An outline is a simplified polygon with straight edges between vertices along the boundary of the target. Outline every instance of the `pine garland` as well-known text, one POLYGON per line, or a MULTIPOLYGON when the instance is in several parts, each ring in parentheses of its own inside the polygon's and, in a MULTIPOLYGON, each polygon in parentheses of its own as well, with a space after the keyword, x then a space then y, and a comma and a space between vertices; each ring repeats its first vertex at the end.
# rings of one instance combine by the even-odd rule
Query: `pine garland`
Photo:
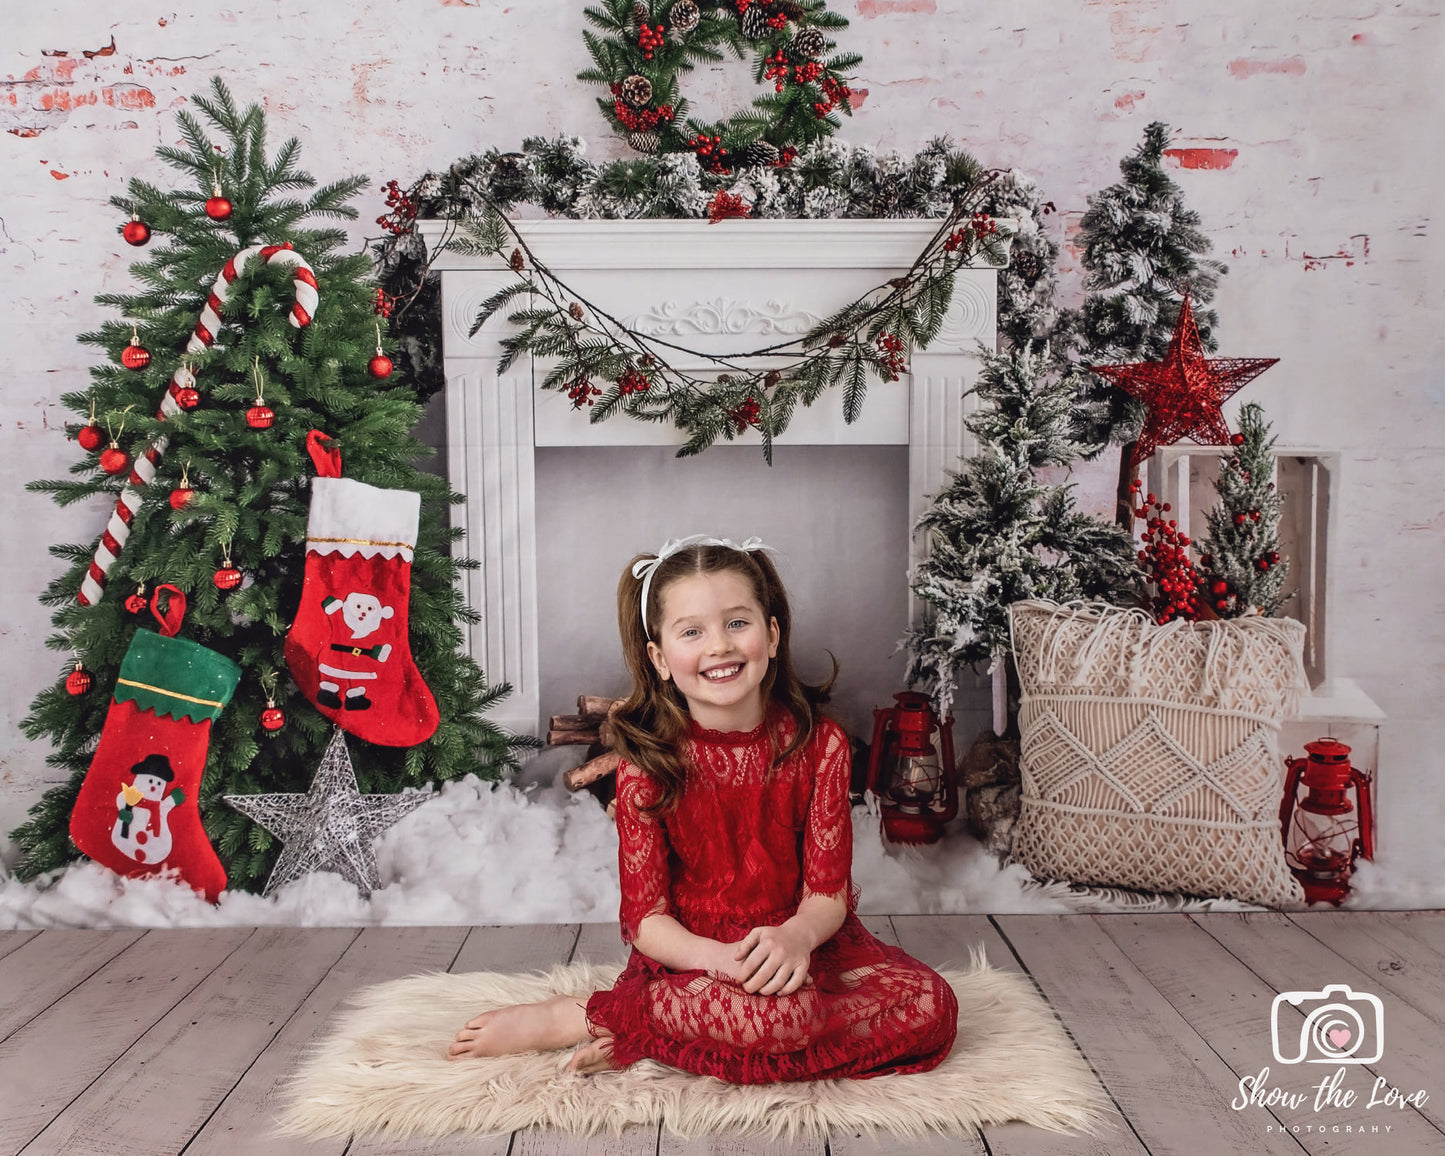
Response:
MULTIPOLYGON (((121 660, 138 624, 122 603, 140 584, 171 583, 188 593, 184 634, 240 663, 242 684, 212 730, 200 804, 205 827, 238 890, 265 880, 280 848, 270 834, 219 801, 221 795, 306 791, 332 728, 287 681, 282 645, 301 595, 311 464, 304 445, 308 429, 323 429, 342 444, 346 475, 372 484, 421 491, 423 512, 412 571, 411 640, 415 662, 436 699, 442 720, 432 740, 407 750, 351 744, 361 791, 388 792, 472 773, 496 778, 529 742, 506 734, 484 716, 510 689, 491 685, 462 649, 461 624, 476 620, 456 587, 459 572, 476 564, 450 555, 459 534, 448 526, 448 506, 461 500, 441 478, 418 471, 414 461, 429 451, 410 435, 422 411, 400 374, 380 383, 366 369, 376 345, 375 292, 366 255, 344 256, 345 232, 313 225, 314 218, 354 218, 349 202, 367 183, 356 177, 321 186, 297 165, 299 146, 293 138, 268 157, 264 113, 255 105, 239 111, 224 84, 215 79, 210 96, 192 100, 223 146, 189 110, 178 114, 183 146, 158 149, 160 157, 191 180, 192 188, 162 189, 137 179, 112 203, 128 217, 133 211, 154 230, 147 259, 131 268, 140 290, 95 299, 118 315, 81 339, 105 352, 87 391, 66 392, 61 401, 75 414, 124 431, 121 439, 133 454, 163 433, 171 442, 96 606, 75 601, 96 543, 52 546, 66 566, 41 599, 54 610, 49 648, 80 656, 95 681, 89 694, 73 698, 57 680, 38 692, 21 730, 54 746, 46 762, 70 773, 68 782, 47 792, 12 835, 22 852, 15 872, 24 879, 61 867, 78 855, 68 836, 69 814, 97 744, 121 660), (292 291, 289 271, 253 260, 233 284, 215 346, 188 357, 204 396, 201 406, 157 423, 153 415, 219 270, 237 251, 260 242, 291 244, 312 263, 321 302, 313 323, 300 333, 285 320, 292 291), (242 416, 254 397, 258 366, 276 422, 271 430, 248 429, 242 416), (225 550, 253 582, 223 595, 211 580, 225 550), (273 677, 288 721, 282 730, 267 735, 258 722, 273 677), (153 358, 143 373, 120 367, 134 325, 153 358), (233 215, 222 224, 207 218, 203 207, 218 174, 233 215), (167 500, 185 472, 195 494, 179 511, 167 500)), ((30 483, 62 506, 100 496, 113 501, 123 480, 102 473, 93 451, 72 465, 73 479, 30 483)))
POLYGON ((573 219, 702 218, 721 191, 743 198, 753 217, 780 218, 947 218, 963 203, 989 217, 1015 219, 1018 228, 1010 240, 1011 263, 998 274, 999 332, 1006 341, 1018 344, 1045 335, 1052 326, 1057 246, 1049 237, 1045 217, 1054 210, 1029 179, 1015 172, 987 173, 973 157, 940 138, 910 158, 824 139, 803 150, 791 168, 752 166, 725 176, 706 172, 695 157, 686 153, 593 165, 578 138, 528 138, 519 152, 490 151, 455 163, 445 174, 428 174, 388 199, 389 212, 378 220, 389 234, 376 248, 384 289, 396 302, 392 328, 398 337, 401 363, 407 365, 425 397, 445 385, 440 358, 440 278, 429 272, 432 257, 413 225, 417 219, 438 218, 463 223, 528 207, 573 219))

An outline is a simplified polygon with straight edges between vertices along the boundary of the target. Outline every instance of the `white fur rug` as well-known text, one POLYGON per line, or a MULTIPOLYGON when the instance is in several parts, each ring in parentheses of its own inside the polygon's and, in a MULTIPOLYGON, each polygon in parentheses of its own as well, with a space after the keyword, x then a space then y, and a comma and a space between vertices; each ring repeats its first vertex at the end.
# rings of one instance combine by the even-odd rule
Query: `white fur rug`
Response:
POLYGON ((316 1137, 382 1131, 394 1136, 504 1133, 534 1125, 582 1135, 660 1122, 685 1140, 707 1133, 762 1134, 773 1138, 851 1129, 918 1137, 930 1131, 973 1134, 980 1126, 1018 1120, 1057 1132, 1096 1132, 1107 1108, 1107 1099, 1089 1068, 1027 976, 991 968, 977 946, 967 969, 941 972, 957 992, 960 1007, 958 1042, 944 1063, 929 1073, 755 1086, 735 1085, 644 1060, 625 1070, 583 1077, 562 1070, 571 1050, 449 1062, 443 1056, 458 1026, 482 1010, 566 993, 582 995, 613 983, 621 967, 578 964, 556 967, 550 974, 512 975, 493 973, 421 975, 364 989, 296 1073, 281 1131, 316 1137))

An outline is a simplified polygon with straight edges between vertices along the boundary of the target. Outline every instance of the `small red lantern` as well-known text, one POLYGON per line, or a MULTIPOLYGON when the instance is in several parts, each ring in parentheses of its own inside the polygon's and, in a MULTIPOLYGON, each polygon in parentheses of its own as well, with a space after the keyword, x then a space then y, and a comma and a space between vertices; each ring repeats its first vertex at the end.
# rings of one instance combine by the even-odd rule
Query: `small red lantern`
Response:
POLYGON ((885 837, 895 843, 924 844, 936 842, 943 834, 943 826, 958 814, 958 798, 955 783, 951 715, 940 723, 926 695, 916 692, 900 692, 893 696, 898 706, 875 710, 875 728, 870 756, 867 787, 879 800, 885 837))
POLYGON ((1338 906, 1348 893, 1350 877, 1358 858, 1373 859, 1373 823, 1369 777, 1350 766, 1350 747, 1327 737, 1305 744, 1308 758, 1286 758, 1287 780, 1280 816, 1287 863, 1302 887, 1309 904, 1326 901, 1338 906), (1353 787, 1356 803, 1352 803, 1347 794, 1353 787), (1308 791, 1299 798, 1301 783, 1308 791))
POLYGON ((269 428, 274 424, 275 415, 272 409, 264 403, 262 399, 258 397, 255 404, 247 411, 245 420, 250 427, 257 430, 264 430, 269 428))
POLYGON ((151 353, 139 343, 138 337, 133 337, 132 341, 121 352, 121 362, 125 367, 134 371, 139 371, 148 366, 151 360, 151 353))

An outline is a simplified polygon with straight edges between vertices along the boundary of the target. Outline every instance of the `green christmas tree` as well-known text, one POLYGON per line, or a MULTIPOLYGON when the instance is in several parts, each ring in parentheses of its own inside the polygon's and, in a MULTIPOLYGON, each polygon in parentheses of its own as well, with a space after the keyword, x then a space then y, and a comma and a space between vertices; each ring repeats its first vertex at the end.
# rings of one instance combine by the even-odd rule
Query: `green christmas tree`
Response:
POLYGON ((1219 477, 1214 484, 1220 500, 1207 515, 1207 533, 1203 545, 1204 593, 1220 617, 1230 618, 1256 614, 1274 616, 1285 598, 1284 587, 1290 565, 1279 553, 1279 527, 1283 500, 1271 478, 1275 467, 1272 448, 1275 443, 1261 405, 1252 402, 1241 406, 1234 450, 1222 459, 1219 477))
MULTIPOLYGON (((1061 318, 1060 330, 1068 334, 1071 359, 1078 367, 1075 436, 1093 457, 1112 442, 1127 446, 1135 440, 1143 421, 1143 406, 1107 381, 1082 370, 1089 365, 1129 363, 1162 359, 1168 347, 1184 297, 1190 295, 1202 342, 1208 351, 1217 348, 1210 332, 1218 317, 1205 307, 1227 267, 1203 256, 1212 245, 1200 229, 1200 216, 1185 205, 1182 191, 1164 170, 1163 155, 1169 139, 1169 126, 1155 121, 1146 127, 1142 145, 1119 163, 1123 180, 1089 197, 1078 237, 1087 296, 1081 308, 1061 318)), ((1127 468, 1121 467, 1120 499, 1122 520, 1127 524, 1127 468)), ((1127 463, 1131 450, 1126 447, 1122 462, 1127 463)))
MULTIPOLYGON (((237 889, 264 882, 281 848, 270 834, 221 802, 221 795, 306 791, 333 728, 289 683, 282 645, 300 600, 312 465, 306 446, 309 430, 325 431, 342 450, 346 478, 422 494, 421 523, 411 574, 410 643, 415 662, 438 705, 441 721, 431 739, 407 750, 350 741, 361 792, 386 793, 472 773, 491 778, 512 765, 526 740, 506 734, 483 716, 510 688, 492 685, 461 650, 461 624, 474 620, 455 583, 468 562, 450 555, 449 505, 460 500, 441 478, 420 471, 414 462, 427 451, 410 433, 421 415, 415 394, 394 377, 379 380, 368 367, 381 338, 369 260, 343 252, 346 234, 312 222, 357 216, 348 203, 367 183, 359 177, 321 186, 297 166, 299 143, 293 138, 268 157, 265 118, 257 105, 240 111, 218 79, 209 96, 193 100, 216 139, 190 110, 178 116, 184 147, 162 147, 157 155, 189 179, 190 187, 165 190, 135 179, 116 207, 153 231, 147 260, 132 267, 139 290, 96 298, 117 316, 80 339, 105 353, 86 390, 64 394, 62 401, 91 430, 108 428, 131 459, 163 436, 169 443, 95 604, 76 601, 97 542, 52 546, 51 552, 69 564, 42 598, 54 610, 50 647, 79 657, 95 681, 89 693, 72 697, 58 679, 37 693, 22 730, 54 745, 47 762, 69 772, 71 780, 45 794, 13 836, 21 852, 16 874, 29 878, 77 858, 67 832, 70 813, 97 742, 122 657, 142 620, 124 604, 139 589, 168 583, 184 591, 190 605, 181 634, 239 663, 243 680, 212 732, 200 803, 205 829, 237 889), (185 353, 216 277, 236 253, 256 244, 289 245, 313 268, 320 300, 311 323, 299 328, 288 317, 297 294, 290 265, 253 259, 245 263, 220 309, 222 323, 209 349, 185 353), (200 404, 161 421, 153 415, 183 360, 195 375, 200 404), (270 428, 252 428, 246 417, 260 390, 275 419, 270 428), (248 580, 224 593, 214 579, 227 558, 248 580), (126 368, 121 359, 133 337, 152 356, 144 369, 126 368), (272 696, 286 718, 281 730, 263 730, 259 718, 272 696), (188 502, 171 502, 178 488, 193 491, 188 502)), ((102 497, 113 501, 126 477, 101 471, 104 441, 71 468, 76 479, 32 483, 62 506, 102 497)))
POLYGON ((1048 466, 1069 465, 1078 455, 1078 446, 1069 435, 1073 396, 1068 382, 1049 370, 1048 350, 1036 352, 1027 344, 1003 354, 982 352, 983 368, 975 392, 985 404, 965 421, 979 443, 979 452, 935 499, 918 524, 928 535, 929 555, 914 573, 912 591, 929 605, 930 616, 904 639, 910 654, 908 682, 925 684, 942 709, 951 701, 963 667, 986 673, 1010 653, 1007 605, 1033 597, 1061 602, 1084 597, 1135 605, 1140 594, 1134 548, 1128 535, 1118 527, 1075 509, 1071 485, 1042 483, 1035 471, 1048 466))

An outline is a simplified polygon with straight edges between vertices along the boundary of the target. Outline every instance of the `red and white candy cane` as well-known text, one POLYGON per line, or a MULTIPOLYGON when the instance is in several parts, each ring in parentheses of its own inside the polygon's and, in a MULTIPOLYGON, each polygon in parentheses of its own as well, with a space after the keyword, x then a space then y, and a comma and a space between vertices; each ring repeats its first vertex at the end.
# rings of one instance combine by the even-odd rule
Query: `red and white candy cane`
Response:
MULTIPOLYGON (((252 258, 291 267, 295 297, 287 318, 296 329, 310 324, 318 304, 317 282, 311 265, 288 245, 258 245, 239 251, 226 264, 214 284, 185 350, 188 355, 201 352, 213 345, 222 322, 220 316, 230 288, 252 258)), ((121 553, 142 500, 142 490, 153 481, 158 464, 167 447, 168 439, 160 436, 138 456, 98 546, 77 598, 82 605, 94 605, 101 600, 107 575, 121 553)), ((155 416, 161 422, 184 409, 176 399, 181 390, 195 388, 195 377, 184 360, 174 372, 155 416)))

